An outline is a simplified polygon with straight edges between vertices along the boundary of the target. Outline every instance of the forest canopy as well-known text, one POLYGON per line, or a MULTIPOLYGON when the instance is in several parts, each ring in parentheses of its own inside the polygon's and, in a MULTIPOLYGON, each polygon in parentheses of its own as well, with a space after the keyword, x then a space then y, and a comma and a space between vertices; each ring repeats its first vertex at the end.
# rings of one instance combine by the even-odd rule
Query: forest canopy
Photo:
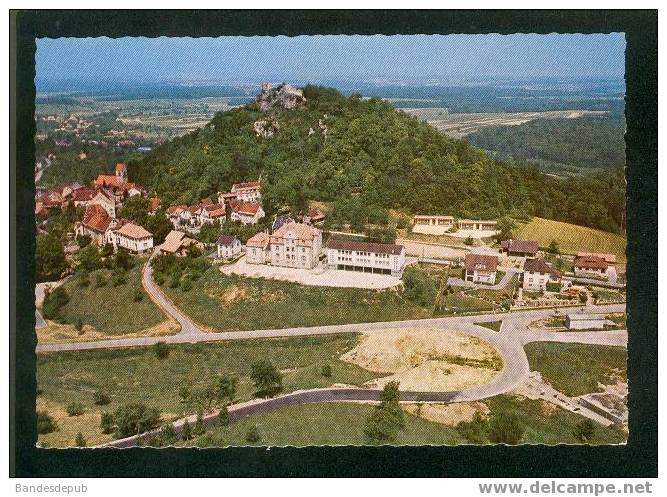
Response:
POLYGON ((443 213, 461 217, 497 218, 505 215, 520 218, 540 216, 617 232, 624 229, 624 176, 621 168, 582 177, 562 179, 543 174, 533 165, 495 159, 466 141, 448 138, 432 127, 378 99, 362 99, 359 95, 345 96, 333 89, 308 85, 304 90, 305 103, 290 111, 277 105, 262 113, 255 102, 216 115, 205 127, 165 144, 143 158, 128 164, 130 179, 157 191, 163 205, 191 202, 227 189, 235 182, 257 178, 261 173, 265 212, 270 216, 287 207, 302 211, 308 200, 339 201, 359 197, 363 205, 400 209, 407 212, 443 213), (269 122, 274 132, 271 137, 257 136, 254 126, 260 121, 269 122))

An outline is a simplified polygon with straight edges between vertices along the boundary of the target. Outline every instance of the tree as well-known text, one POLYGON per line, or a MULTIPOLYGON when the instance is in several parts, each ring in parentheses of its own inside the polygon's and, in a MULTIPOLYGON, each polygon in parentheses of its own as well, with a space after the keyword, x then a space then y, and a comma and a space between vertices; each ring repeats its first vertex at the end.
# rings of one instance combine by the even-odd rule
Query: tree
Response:
POLYGON ((525 426, 516 415, 512 414, 508 415, 496 415, 492 417, 489 426, 489 439, 495 443, 501 443, 511 445, 517 445, 521 440, 525 431, 525 426))
POLYGON ((183 441, 187 441, 193 438, 192 429, 190 424, 187 418, 183 424, 181 432, 181 437, 183 441))
POLYGON ((393 381, 387 383, 383 389, 382 398, 380 405, 374 408, 365 425, 364 432, 369 442, 373 444, 380 444, 392 442, 396 440, 400 431, 405 427, 404 415, 399 403, 399 383, 393 381))
POLYGON ((498 231, 496 235, 496 240, 499 242, 505 240, 512 239, 514 235, 514 231, 516 226, 513 220, 507 216, 504 216, 498 219, 496 227, 498 231))
POLYGON ((82 318, 77 316, 74 321, 74 327, 77 332, 79 332, 79 334, 83 334, 83 330, 84 324, 82 318))
POLYGON ((37 281, 46 281, 58 279, 68 268, 63 247, 59 239, 53 235, 49 233, 38 235, 36 239, 35 266, 37 281))
POLYGON ((66 406, 66 411, 68 415, 68 416, 72 417, 82 415, 84 412, 84 408, 82 404, 77 402, 72 402, 66 406))
POLYGON ((221 233, 220 225, 217 223, 204 223, 201 227, 197 237, 200 241, 206 244, 212 244, 216 242, 219 237, 221 233))
POLYGON ((196 436, 200 436, 204 434, 205 433, 205 429, 203 421, 203 412, 200 410, 197 414, 197 415, 193 430, 193 435, 196 436))
POLYGON ((189 391, 182 392, 182 397, 191 409, 202 410, 206 412, 212 411, 216 406, 220 406, 232 401, 236 393, 237 381, 237 377, 219 376, 219 377, 206 387, 189 391))
POLYGON ((576 439, 583 443, 589 443, 593 440, 595 433, 595 425, 592 420, 588 419, 584 419, 575 426, 574 435, 576 439))
POLYGON ((275 366, 269 360, 261 360, 252 364, 250 377, 253 381, 257 390, 255 395, 270 397, 282 391, 282 376, 275 366))
POLYGON ((473 237, 469 236, 464 240, 464 244, 468 246, 472 246, 474 243, 473 237))
POLYGON ((549 245, 546 251, 552 254, 560 254, 560 248, 559 244, 556 240, 552 240, 549 245))
POLYGON ((246 441, 250 443, 258 443, 261 439, 261 435, 258 427, 255 423, 254 425, 250 426, 246 434, 246 441))
POLYGON ((113 433, 115 429, 115 425, 112 413, 108 412, 101 412, 101 418, 100 427, 103 434, 108 434, 113 433))
POLYGON ((45 319, 60 321, 63 319, 63 308, 69 301, 69 296, 66 290, 61 286, 51 291, 46 291, 44 301, 42 305, 42 314, 45 319))
POLYGON ((321 368, 321 375, 328 378, 332 376, 332 369, 330 365, 328 363, 321 368))
POLYGON ((160 411, 154 408, 150 408, 143 404, 136 403, 121 406, 114 412, 113 417, 116 425, 115 438, 122 438, 148 431, 158 426, 160 419, 160 411))
POLYGON ((80 248, 84 248, 90 244, 92 239, 89 235, 78 235, 76 238, 77 244, 78 244, 80 248))
POLYGON ((51 433, 58 430, 58 426, 54 419, 49 415, 47 411, 37 411, 37 430, 39 434, 46 434, 51 433))
POLYGON ((437 291, 436 285, 433 279, 425 272, 412 267, 405 269, 403 276, 404 292, 405 297, 419 305, 426 306, 433 305, 437 291))
POLYGON ((159 360, 163 360, 169 357, 170 352, 170 348, 165 341, 159 341, 153 345, 153 349, 156 356, 159 360))
POLYGON ((366 230, 367 237, 365 241, 379 243, 394 244, 396 240, 397 234, 395 229, 391 227, 383 227, 381 228, 371 228, 366 230))
POLYGON ((76 447, 86 447, 87 442, 85 438, 81 432, 78 432, 75 438, 75 442, 74 442, 76 447))
POLYGON ((133 265, 132 259, 128 251, 122 248, 118 248, 118 249, 114 257, 114 266, 117 270, 126 271, 130 269, 133 265))
POLYGON ((94 271, 98 269, 102 266, 102 260, 98 248, 94 245, 91 244, 84 248, 79 251, 78 254, 79 265, 77 269, 87 272, 94 271))
POLYGON ((172 223, 163 211, 159 211, 152 215, 148 216, 143 226, 153 235, 154 244, 157 245, 163 242, 168 234, 173 228, 172 223))
POLYGON ((229 413, 228 408, 226 404, 223 404, 220 408, 218 415, 218 424, 221 426, 225 426, 229 425, 230 421, 229 413))
POLYGON ((114 245, 111 243, 105 243, 101 249, 100 251, 100 255, 104 258, 106 258, 114 254, 114 245))
POLYGON ((144 226, 148 217, 149 203, 149 199, 140 195, 134 195, 124 200, 122 207, 118 210, 117 217, 130 220, 142 226, 144 226))

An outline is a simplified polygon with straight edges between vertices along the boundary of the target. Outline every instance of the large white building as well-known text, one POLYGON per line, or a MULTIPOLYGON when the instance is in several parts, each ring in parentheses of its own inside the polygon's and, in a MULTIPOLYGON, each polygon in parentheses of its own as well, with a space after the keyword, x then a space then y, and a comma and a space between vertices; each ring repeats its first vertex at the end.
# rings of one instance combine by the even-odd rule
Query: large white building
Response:
POLYGON ((236 199, 246 202, 261 202, 261 179, 256 181, 254 181, 239 183, 233 183, 230 193, 234 195, 236 199))
POLYGON ((277 266, 281 266, 311 269, 317 265, 322 247, 322 235, 320 230, 302 223, 290 222, 284 224, 270 235, 269 245, 270 247, 270 264, 277 266))
POLYGON ((454 217, 445 215, 415 215, 412 220, 413 226, 412 231, 416 233, 420 233, 438 235, 444 234, 454 226, 454 217))
POLYGON ((355 271, 384 274, 390 274, 397 277, 401 277, 405 263, 405 248, 401 245, 376 243, 348 240, 329 240, 327 247, 327 261, 328 267, 334 269, 355 271))

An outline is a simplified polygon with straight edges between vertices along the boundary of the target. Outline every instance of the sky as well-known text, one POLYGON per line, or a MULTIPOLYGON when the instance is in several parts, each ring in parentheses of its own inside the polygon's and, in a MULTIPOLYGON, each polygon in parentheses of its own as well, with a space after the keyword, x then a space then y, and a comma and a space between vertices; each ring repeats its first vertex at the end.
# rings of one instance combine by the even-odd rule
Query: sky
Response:
POLYGON ((312 81, 345 80, 349 81, 432 79, 452 81, 490 77, 499 78, 588 78, 592 77, 615 78, 623 77, 625 41, 623 33, 606 34, 425 35, 365 36, 357 35, 273 37, 169 38, 66 38, 37 40, 36 68, 38 81, 81 80, 118 82, 127 81, 207 81, 256 82, 260 80, 312 81))

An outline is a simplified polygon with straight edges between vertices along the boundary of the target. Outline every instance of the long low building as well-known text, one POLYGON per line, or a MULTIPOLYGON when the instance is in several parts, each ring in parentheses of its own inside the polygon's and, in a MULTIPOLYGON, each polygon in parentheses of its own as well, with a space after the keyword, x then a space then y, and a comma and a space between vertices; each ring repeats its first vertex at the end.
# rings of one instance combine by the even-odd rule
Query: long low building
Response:
POLYGON ((418 233, 441 235, 445 233, 454 226, 454 217, 445 215, 414 215, 412 223, 413 223, 412 231, 418 233))
POLYGON ((484 220, 459 219, 457 223, 459 231, 460 230, 491 231, 497 231, 497 221, 484 220))
POLYGON ((346 240, 330 240, 327 245, 327 263, 329 268, 334 269, 384 274, 389 274, 401 278, 405 264, 405 249, 402 245, 346 240))

